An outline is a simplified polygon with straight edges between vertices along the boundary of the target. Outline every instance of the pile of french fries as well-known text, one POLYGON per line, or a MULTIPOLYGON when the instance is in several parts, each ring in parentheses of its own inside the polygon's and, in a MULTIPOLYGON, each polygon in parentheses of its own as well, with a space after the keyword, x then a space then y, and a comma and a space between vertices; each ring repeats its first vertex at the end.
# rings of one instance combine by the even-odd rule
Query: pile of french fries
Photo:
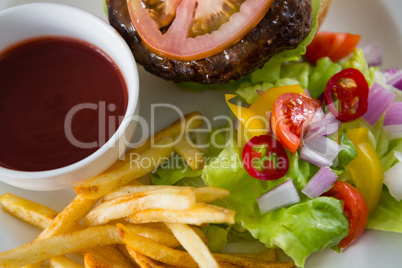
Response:
POLYGON ((175 152, 181 156, 193 170, 203 169, 201 154, 184 136, 177 142, 173 142, 179 135, 200 127, 203 122, 200 113, 191 113, 150 138, 141 145, 128 151, 124 160, 119 161, 103 173, 75 187, 76 197, 59 213, 45 206, 8 193, 0 196, 0 200, 3 210, 26 222, 43 229, 34 241, 25 245, 0 253, 0 267, 21 267, 30 268, 41 267, 44 260, 49 260, 50 266, 55 268, 68 267, 104 268, 109 267, 200 267, 204 268, 223 267, 295 267, 293 262, 279 262, 277 253, 273 248, 258 254, 233 254, 211 253, 205 243, 207 238, 199 227, 212 223, 234 224, 234 212, 225 208, 210 204, 229 195, 227 190, 214 187, 199 187, 146 185, 138 181, 148 175, 175 152), (130 164, 130 156, 133 152, 141 158, 147 158, 152 164, 145 168, 130 164), (78 263, 64 255, 79 252, 83 257, 82 263, 78 263), (151 146, 152 139, 159 146, 151 146))

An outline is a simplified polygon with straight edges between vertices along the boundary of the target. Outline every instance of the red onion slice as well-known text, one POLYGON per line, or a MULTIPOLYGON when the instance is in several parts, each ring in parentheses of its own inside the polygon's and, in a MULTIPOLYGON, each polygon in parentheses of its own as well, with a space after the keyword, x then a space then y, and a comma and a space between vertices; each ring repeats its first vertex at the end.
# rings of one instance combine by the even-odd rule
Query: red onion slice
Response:
POLYGON ((368 106, 367 111, 362 117, 373 127, 378 120, 387 109, 393 101, 395 99, 396 95, 379 84, 375 83, 370 89, 369 93, 368 106))
POLYGON ((402 70, 400 70, 398 71, 387 78, 387 84, 391 85, 400 90, 402 90, 402 70))
POLYGON ((300 159, 316 165, 321 167, 324 166, 332 166, 333 161, 338 154, 342 149, 342 146, 328 138, 324 136, 319 137, 315 136, 305 141, 300 151, 300 159))
POLYGON ((310 180, 303 189, 302 192, 303 193, 312 199, 322 195, 322 194, 330 188, 337 179, 338 177, 335 172, 334 172, 329 168, 327 166, 323 166, 310 180))
POLYGON ((286 206, 300 202, 300 197, 296 188, 292 180, 288 180, 269 191, 257 198, 257 202, 260 209, 261 213, 266 213, 286 206))
POLYGON ((384 126, 393 125, 397 125, 402 124, 402 102, 394 102, 390 104, 384 116, 384 126))

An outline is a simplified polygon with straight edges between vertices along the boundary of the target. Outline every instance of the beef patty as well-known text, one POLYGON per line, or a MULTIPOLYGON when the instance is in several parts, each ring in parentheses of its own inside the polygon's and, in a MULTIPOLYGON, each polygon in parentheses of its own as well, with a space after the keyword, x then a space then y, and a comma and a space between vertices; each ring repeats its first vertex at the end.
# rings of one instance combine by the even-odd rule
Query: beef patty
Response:
POLYGON ((215 55, 200 60, 188 61, 173 60, 153 53, 140 38, 131 21, 127 5, 127 0, 107 0, 110 24, 119 32, 129 45, 137 62, 143 65, 146 70, 165 79, 177 82, 194 82, 206 84, 224 84, 237 79, 260 68, 273 56, 281 51, 296 48, 301 41, 306 38, 310 31, 312 22, 312 8, 310 0, 275 0, 270 9, 256 27, 239 42, 233 46, 215 55))

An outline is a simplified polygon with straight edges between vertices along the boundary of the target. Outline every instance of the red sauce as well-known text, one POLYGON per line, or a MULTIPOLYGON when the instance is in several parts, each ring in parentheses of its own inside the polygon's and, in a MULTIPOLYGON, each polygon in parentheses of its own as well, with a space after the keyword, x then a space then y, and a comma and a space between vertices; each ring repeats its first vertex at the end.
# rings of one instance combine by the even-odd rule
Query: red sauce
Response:
POLYGON ((91 154, 107 142, 116 131, 126 111, 128 98, 126 85, 123 77, 117 66, 104 52, 92 45, 79 40, 61 37, 43 37, 36 39, 32 39, 16 45, 0 54, 0 165, 7 168, 24 171, 42 171, 63 167, 83 159, 91 154))

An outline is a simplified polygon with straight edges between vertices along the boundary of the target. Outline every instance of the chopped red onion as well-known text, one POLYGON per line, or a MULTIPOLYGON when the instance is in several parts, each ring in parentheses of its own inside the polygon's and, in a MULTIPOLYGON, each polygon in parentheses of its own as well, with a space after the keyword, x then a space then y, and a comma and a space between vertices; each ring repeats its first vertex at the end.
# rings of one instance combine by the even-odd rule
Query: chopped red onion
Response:
POLYGON ((392 68, 390 69, 389 69, 382 71, 382 73, 386 79, 393 75, 394 74, 400 70, 397 68, 392 68))
POLYGON ((380 84, 374 83, 370 89, 369 93, 368 106, 367 111, 362 117, 373 127, 378 120, 387 109, 393 101, 395 99, 396 95, 392 92, 388 90, 380 84))
POLYGON ((378 66, 382 65, 383 61, 382 52, 380 45, 379 46, 378 42, 373 42, 369 44, 362 47, 363 52, 365 56, 365 58, 369 66, 378 66))
POLYGON ((387 84, 391 85, 400 90, 402 90, 402 70, 400 70, 388 77, 387 78, 387 84))
POLYGON ((397 125, 402 124, 402 102, 394 102, 390 104, 384 116, 384 126, 393 125, 397 125))
POLYGON ((300 197, 296 188, 292 180, 288 180, 269 191, 257 198, 257 202, 259 206, 261 213, 266 213, 286 206, 300 202, 300 197))
POLYGON ((309 181, 303 189, 302 192, 303 193, 312 199, 322 195, 322 194, 330 188, 337 179, 338 177, 335 172, 332 171, 329 167, 325 166, 323 166, 309 181))
POLYGON ((331 162, 328 158, 321 154, 304 146, 300 149, 300 159, 308 162, 315 165, 320 167, 325 166, 331 166, 332 164, 332 160, 331 162))
POLYGON ((402 175, 401 177, 402 171, 402 162, 399 162, 396 164, 384 173, 384 183, 388 188, 390 193, 395 199, 399 201, 402 200, 402 175))
POLYGON ((342 149, 342 146, 328 138, 324 136, 318 137, 320 136, 315 136, 303 141, 304 143, 300 151, 300 159, 309 162, 318 166, 332 166, 333 161, 338 154, 342 149))

